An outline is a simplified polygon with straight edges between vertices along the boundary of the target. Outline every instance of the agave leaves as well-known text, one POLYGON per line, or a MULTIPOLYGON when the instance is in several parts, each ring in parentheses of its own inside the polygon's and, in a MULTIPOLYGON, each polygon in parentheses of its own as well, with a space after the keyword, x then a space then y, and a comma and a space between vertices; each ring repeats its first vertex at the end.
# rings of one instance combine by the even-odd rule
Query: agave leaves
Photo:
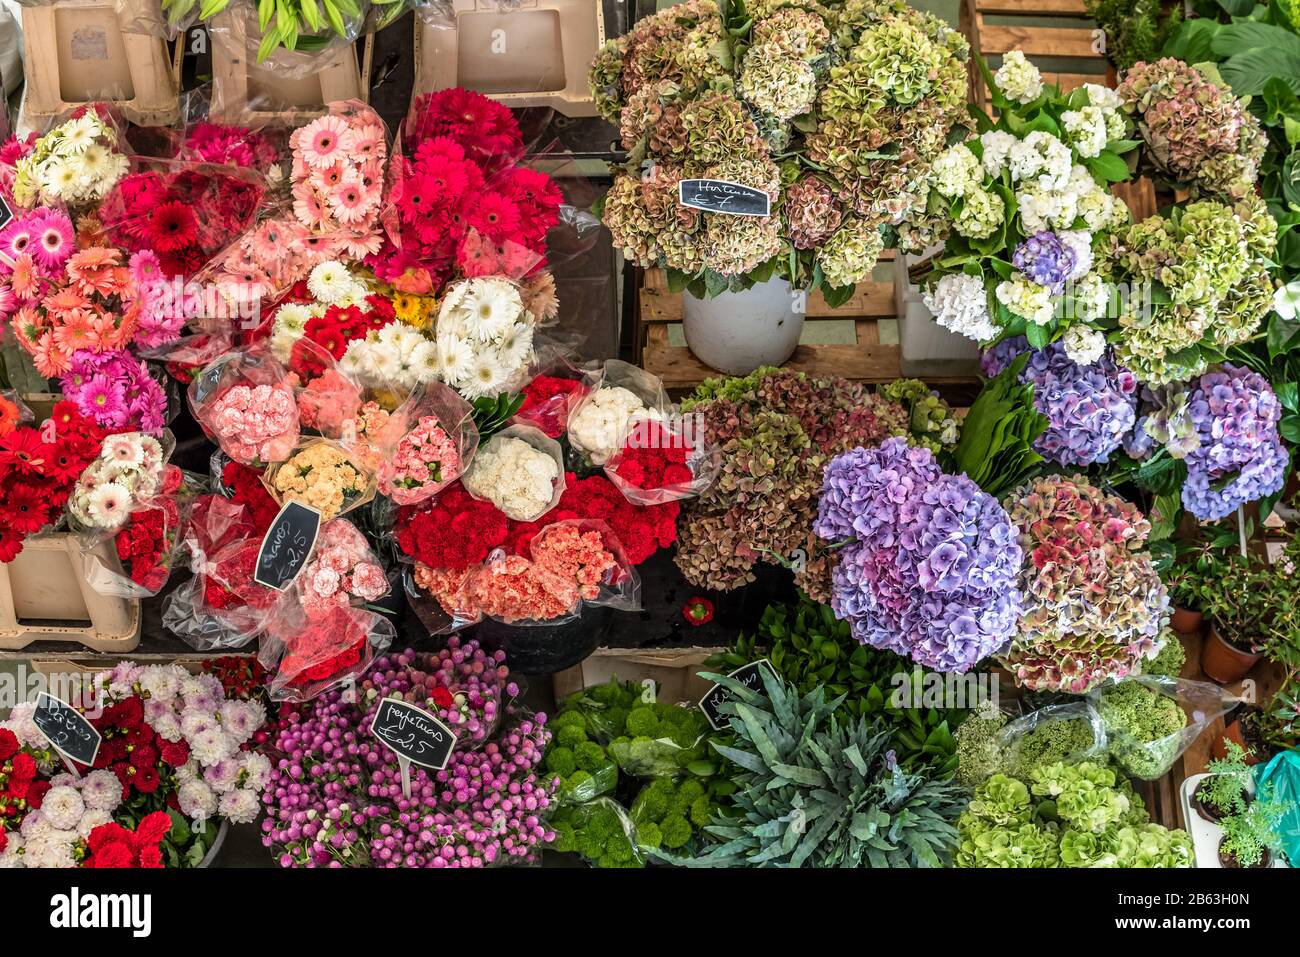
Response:
POLYGON ((732 690, 734 699, 720 706, 735 735, 735 745, 713 744, 717 751, 736 766, 734 812, 705 829, 720 843, 689 863, 696 866, 856 867, 945 866, 958 837, 954 824, 965 805, 965 789, 904 771, 893 758, 889 736, 880 723, 862 719, 842 726, 833 715, 843 696, 828 701, 820 687, 800 697, 780 679, 762 671, 766 697, 722 675, 705 676, 732 690))

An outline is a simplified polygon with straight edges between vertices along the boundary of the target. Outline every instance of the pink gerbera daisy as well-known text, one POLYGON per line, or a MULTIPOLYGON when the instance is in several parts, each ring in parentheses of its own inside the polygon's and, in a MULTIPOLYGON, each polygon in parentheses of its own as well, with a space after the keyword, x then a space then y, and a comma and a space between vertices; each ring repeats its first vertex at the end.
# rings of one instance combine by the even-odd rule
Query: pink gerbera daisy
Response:
POLYGON ((15 259, 25 253, 29 253, 33 235, 30 225, 30 217, 13 220, 0 234, 0 250, 10 259, 15 259))
POLYGON ((343 152, 341 140, 348 131, 348 124, 339 116, 327 115, 314 120, 302 129, 299 138, 300 151, 305 163, 317 169, 323 169, 340 160, 343 152))
POLYGON ((376 124, 366 123, 364 124, 355 124, 346 131, 342 139, 343 147, 347 154, 355 160, 378 158, 382 153, 384 146, 384 134, 382 128, 376 124))
POLYGON ((367 202, 367 196, 363 187, 358 183, 344 182, 329 196, 335 215, 341 223, 350 224, 356 223, 364 218, 371 204, 367 202))
POLYGON ((78 403, 81 408, 101 423, 116 421, 126 409, 126 396, 123 384, 105 375, 95 375, 85 383, 80 393, 78 403))
POLYGON ((294 214, 300 222, 312 227, 318 227, 324 223, 328 215, 317 193, 308 187, 300 190, 295 189, 294 214))
POLYGON ((136 287, 143 289, 162 279, 163 275, 159 258, 156 253, 151 250, 142 250, 132 254, 129 263, 131 280, 136 287))
POLYGON ((0 317, 6 317, 15 311, 17 304, 17 299, 8 283, 0 281, 0 317))
POLYGON ((33 243, 35 257, 45 269, 54 270, 60 268, 65 262, 75 247, 75 236, 71 221, 65 216, 48 217, 37 241, 33 243))

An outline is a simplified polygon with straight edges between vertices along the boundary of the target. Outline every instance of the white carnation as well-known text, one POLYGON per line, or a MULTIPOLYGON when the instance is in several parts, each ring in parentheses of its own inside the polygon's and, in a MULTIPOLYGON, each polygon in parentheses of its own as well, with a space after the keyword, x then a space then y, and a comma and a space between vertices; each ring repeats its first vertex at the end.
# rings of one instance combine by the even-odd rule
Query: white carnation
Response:
POLYGON ((578 451, 586 453, 595 465, 601 465, 622 446, 627 431, 633 422, 646 419, 659 420, 662 416, 657 409, 649 408, 636 394, 625 388, 616 386, 600 388, 591 393, 568 422, 568 437, 578 451))
POLYGON ((554 495, 554 484, 559 475, 559 466, 551 455, 516 437, 497 435, 478 451, 469 469, 461 479, 465 489, 478 498, 490 501, 505 514, 516 521, 530 522, 539 518, 550 508, 554 495))

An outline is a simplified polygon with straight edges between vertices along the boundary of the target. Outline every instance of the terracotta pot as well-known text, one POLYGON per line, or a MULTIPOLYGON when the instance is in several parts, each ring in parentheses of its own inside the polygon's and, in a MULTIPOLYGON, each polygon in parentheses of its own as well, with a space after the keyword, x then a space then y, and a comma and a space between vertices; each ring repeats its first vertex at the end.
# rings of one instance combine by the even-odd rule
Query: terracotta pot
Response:
MULTIPOLYGON (((1221 866, 1226 869, 1240 869, 1241 865, 1237 863, 1235 858, 1224 853, 1222 846, 1223 839, 1221 836, 1218 854, 1221 866)), ((1260 862, 1250 869, 1266 869, 1270 867, 1271 863, 1271 854, 1269 850, 1265 848, 1260 862)))
POLYGON ((1241 719, 1236 719, 1227 725, 1223 735, 1214 737, 1211 746, 1211 756, 1219 761, 1227 758, 1227 749, 1223 738, 1233 741, 1248 752, 1244 762, 1249 765, 1254 765, 1260 763, 1261 757, 1256 749, 1255 753, 1250 753, 1252 746, 1245 739, 1244 730, 1241 719))
POLYGON ((1187 635, 1199 633, 1203 620, 1203 616, 1201 612, 1176 607, 1171 617, 1170 626, 1178 633, 1187 635))
POLYGON ((1261 658, 1259 654, 1243 651, 1228 642, 1220 636, 1215 626, 1211 624, 1208 634, 1202 644, 1201 657, 1201 668, 1206 675, 1221 685, 1227 685, 1241 680, 1261 658))

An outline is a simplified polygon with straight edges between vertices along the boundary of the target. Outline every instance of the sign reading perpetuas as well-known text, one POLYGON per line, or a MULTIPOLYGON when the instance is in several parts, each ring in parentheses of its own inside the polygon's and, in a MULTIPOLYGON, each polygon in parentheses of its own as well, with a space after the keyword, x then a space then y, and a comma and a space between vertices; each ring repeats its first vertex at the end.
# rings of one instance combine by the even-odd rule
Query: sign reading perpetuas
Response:
POLYGON ((321 512, 311 507, 290 499, 282 508, 270 526, 260 547, 253 579, 261 585, 281 591, 289 586, 306 565, 314 547, 321 523, 321 512))
MULTIPOLYGON (((735 694, 727 687, 715 683, 699 702, 699 707, 714 730, 722 730, 725 726, 725 718, 718 710, 723 703, 735 699, 735 694)), ((772 676, 777 677, 773 667, 767 659, 760 660, 744 666, 730 673, 728 677, 739 682, 745 687, 762 693, 764 689, 761 672, 765 667, 772 676)))
POLYGON ((38 696, 33 721, 55 749, 66 758, 90 767, 95 761, 102 739, 100 734, 83 714, 71 705, 42 691, 38 696))
POLYGON ((399 760, 436 770, 446 768, 456 742, 456 735, 434 716, 410 703, 392 698, 385 698, 380 703, 371 724, 371 733, 398 756, 399 760))
POLYGON ((771 212, 771 198, 767 192, 730 181, 703 179, 687 179, 679 181, 679 205, 711 212, 742 216, 767 217, 771 212))

